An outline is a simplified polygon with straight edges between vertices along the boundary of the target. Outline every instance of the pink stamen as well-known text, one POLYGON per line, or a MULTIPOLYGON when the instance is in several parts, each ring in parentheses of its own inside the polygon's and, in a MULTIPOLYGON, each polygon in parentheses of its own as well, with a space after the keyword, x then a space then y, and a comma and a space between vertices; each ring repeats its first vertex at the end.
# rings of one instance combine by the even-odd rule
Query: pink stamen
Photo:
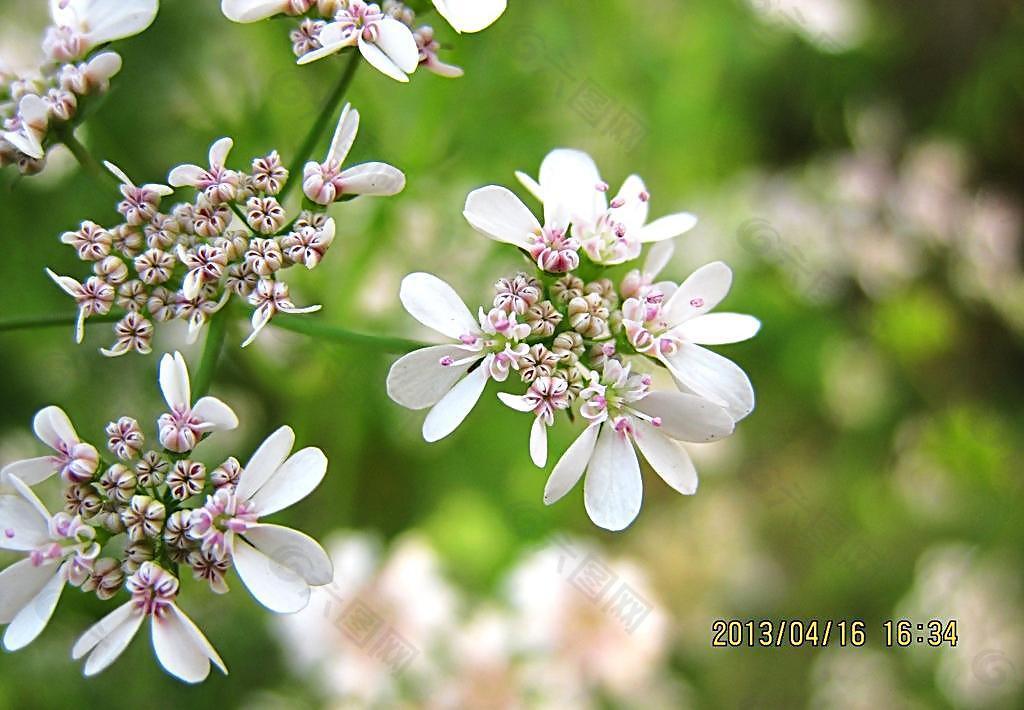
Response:
POLYGON ((606 192, 610 189, 608 183, 602 181, 602 182, 597 183, 596 188, 599 192, 606 192))
POLYGON ((615 354, 616 350, 615 345, 610 343, 607 343, 602 346, 602 353, 607 357, 611 357, 615 354))
POLYGON ((464 344, 468 346, 473 346, 477 344, 479 339, 477 336, 470 334, 465 334, 460 337, 460 341, 464 344))
POLYGON ((9 539, 13 539, 14 538, 16 533, 14 529, 10 528, 7 528, 4 532, 5 536, 9 539))
POLYGON ((619 209, 625 205, 625 200, 622 198, 616 198, 611 201, 610 206, 613 209, 619 209))
POLYGON ((442 358, 441 357, 440 362, 441 366, 445 367, 449 367, 453 365, 454 359, 450 356, 446 356, 442 358))
POLYGON ((651 422, 654 427, 659 427, 659 429, 662 425, 662 418, 660 417, 654 417, 651 421, 651 422))
POLYGON ((689 302, 691 306, 695 308, 699 308, 703 307, 705 303, 704 299, 698 297, 693 299, 689 302))
POLYGON ((648 202, 650 199, 650 194, 646 191, 642 191, 639 195, 639 199, 643 202, 648 202))

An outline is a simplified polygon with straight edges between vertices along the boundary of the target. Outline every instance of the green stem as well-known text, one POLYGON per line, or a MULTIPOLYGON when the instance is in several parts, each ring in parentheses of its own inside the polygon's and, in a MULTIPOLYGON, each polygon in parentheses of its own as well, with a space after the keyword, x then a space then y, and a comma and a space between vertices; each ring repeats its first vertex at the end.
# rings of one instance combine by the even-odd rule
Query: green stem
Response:
POLYGON ((269 324, 284 330, 343 345, 363 346, 394 354, 404 354, 425 346, 426 344, 401 338, 360 333, 324 324, 306 316, 296 316, 285 314, 278 314, 269 324))
POLYGON ((93 178, 99 182, 104 183, 112 181, 115 185, 119 183, 116 178, 103 167, 91 153, 74 135, 72 128, 67 128, 58 132, 59 139, 70 151, 85 171, 93 178))
MULTIPOLYGON (((30 317, 21 317, 4 320, 0 320, 0 332, 7 332, 63 326, 74 326, 77 322, 77 314, 61 315, 30 317)), ((110 323, 119 321, 123 316, 109 313, 104 315, 94 315, 89 318, 88 322, 97 322, 110 323)))
POLYGON ((339 81, 325 103, 323 108, 307 135, 289 167, 289 178, 278 197, 282 203, 295 186, 302 182, 302 173, 303 169, 333 118, 353 79, 361 59, 360 53, 353 49, 348 63, 339 81))
POLYGON ((208 325, 206 339, 198 368, 192 383, 192 394, 193 400, 197 400, 209 393, 218 362, 226 336, 228 320, 226 314, 227 309, 223 308, 212 316, 208 325))

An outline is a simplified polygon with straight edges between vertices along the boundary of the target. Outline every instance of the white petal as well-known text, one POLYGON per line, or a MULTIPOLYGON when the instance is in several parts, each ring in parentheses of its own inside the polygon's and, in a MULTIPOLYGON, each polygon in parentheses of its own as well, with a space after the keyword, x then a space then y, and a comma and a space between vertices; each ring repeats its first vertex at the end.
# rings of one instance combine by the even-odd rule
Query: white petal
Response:
MULTIPOLYGON (((45 506, 35 493, 22 481, 15 476, 9 476, 7 480, 7 484, 14 488, 18 495, 35 511, 41 522, 45 522, 48 527, 51 516, 49 512, 45 506)), ((38 522, 33 525, 38 525, 38 522)))
POLYGON ((463 360, 467 355, 467 351, 460 346, 448 345, 440 345, 420 349, 406 355, 394 363, 389 372, 387 379, 387 392, 392 400, 404 407, 415 410, 425 409, 433 406, 460 380, 473 362, 447 366, 440 365, 442 358, 450 357, 454 361, 463 360))
POLYGON ((541 165, 539 181, 544 198, 545 223, 551 225, 564 225, 567 220, 581 220, 591 224, 605 208, 607 196, 596 188, 602 181, 596 165, 590 156, 580 150, 558 149, 548 154, 541 165))
POLYGON ((290 456, 272 475, 251 499, 261 517, 265 517, 288 507, 305 498, 318 486, 325 476, 328 465, 328 461, 325 455, 319 448, 307 447, 290 456))
POLYGON ((576 485, 588 465, 594 450, 601 424, 597 423, 588 426, 565 452, 557 463, 546 484, 544 495, 545 504, 550 505, 561 498, 576 485))
POLYGON ((194 186, 200 181, 201 177, 206 171, 201 167, 191 164, 186 164, 177 166, 171 170, 168 176, 168 182, 171 186, 176 187, 194 186))
POLYGON ((674 356, 664 360, 675 378, 695 393, 725 406, 730 416, 737 421, 745 417, 753 410, 755 399, 753 387, 746 373, 732 361, 697 345, 683 342, 674 356))
POLYGON ((433 4, 440 14, 448 21, 451 26, 459 32, 474 33, 482 30, 494 23, 504 12, 507 6, 507 0, 433 0, 433 4))
POLYGON ((240 500, 250 500, 285 461, 294 445, 295 439, 294 431, 289 426, 283 426, 270 435, 260 446, 244 467, 244 471, 239 480, 236 493, 240 500))
POLYGON ((370 43, 363 39, 361 32, 357 40, 359 50, 368 63, 379 71, 391 78, 403 83, 407 83, 410 79, 387 54, 375 44, 370 43))
POLYGON ((193 414, 205 425, 201 427, 204 432, 233 430, 238 427, 239 421, 236 415, 229 406, 217 398, 210 396, 206 396, 197 401, 193 409, 193 414))
POLYGON ((252 330, 250 334, 242 343, 240 347, 245 348, 252 344, 266 326, 270 322, 273 312, 271 308, 260 307, 255 309, 252 316, 251 321, 252 330))
POLYGON ((48 276, 67 294, 75 298, 81 293, 81 285, 71 277, 58 275, 48 268, 45 270, 48 276))
POLYGON ((688 341, 703 345, 716 345, 738 343, 754 337, 760 329, 761 325, 760 321, 752 316, 732 313, 712 313, 699 316, 685 322, 673 330, 673 333, 688 341))
MULTIPOLYGON (((0 469, 0 485, 2 485, 7 476, 16 476, 28 486, 34 486, 46 480, 56 473, 56 467, 49 456, 35 458, 14 462, 0 469)), ((0 526, 2 526, 2 516, 0 516, 0 526)))
POLYGON ((242 582, 257 601, 272 611, 279 613, 294 613, 305 608, 309 604, 310 590, 307 582, 290 569, 273 560, 243 540, 236 538, 233 548, 233 560, 235 568, 242 582))
POLYGON ((358 111, 352 108, 351 104, 346 104, 342 112, 325 162, 341 165, 346 159, 357 136, 360 122, 360 115, 358 111))
POLYGON ((376 43, 398 68, 406 74, 410 74, 415 71, 419 63, 419 50, 413 33, 407 25, 393 18, 385 17, 378 26, 379 34, 376 43))
POLYGON ((151 622, 152 642, 158 660, 167 672, 185 682, 194 684, 204 681, 209 676, 211 660, 226 674, 223 662, 209 642, 197 627, 175 604, 171 604, 167 615, 162 618, 153 617, 151 622))
MULTIPOLYGON (((39 95, 29 93, 23 96, 18 104, 18 113, 26 125, 34 127, 37 126, 44 127, 48 121, 49 111, 48 105, 39 95)), ((33 133, 30 129, 29 133, 33 133)))
POLYGON ((208 158, 211 167, 223 167, 226 163, 227 158, 233 147, 233 140, 229 137, 225 137, 216 141, 210 148, 208 158))
POLYGON ((222 12, 229 20, 240 23, 250 23, 266 19, 283 12, 287 4, 287 0, 222 0, 221 7, 222 12))
POLYGON ((467 199, 463 213, 466 219, 475 230, 492 239, 527 249, 530 245, 529 237, 540 232, 541 226, 533 214, 514 193, 503 187, 497 186, 488 186, 472 191, 467 199))
POLYGON ((318 60, 339 52, 347 47, 355 45, 357 41, 355 36, 345 38, 341 32, 339 23, 332 23, 323 28, 319 37, 323 46, 321 48, 308 52, 297 59, 297 64, 304 65, 318 60), (329 37, 333 35, 339 38, 334 41, 329 41, 329 37))
POLYGON ((406 177, 402 171, 388 164, 380 162, 372 162, 354 166, 343 171, 340 177, 343 193, 350 195, 381 196, 390 196, 398 194, 404 190, 406 183, 406 177))
POLYGON ((404 307, 414 318, 427 327, 456 340, 463 335, 479 333, 479 325, 465 304, 451 286, 434 275, 421 272, 410 274, 403 279, 400 289, 400 299, 404 307))
POLYGON ((38 412, 34 417, 33 426, 36 436, 44 443, 54 449, 58 449, 61 443, 77 443, 79 439, 76 432, 67 415, 61 408, 54 406, 48 406, 38 412))
POLYGON ((95 0, 91 2, 78 4, 86 11, 78 19, 77 27, 85 32, 90 45, 94 46, 139 34, 151 25, 158 13, 158 0, 95 0))
POLYGON ((53 614, 65 585, 65 579, 57 566, 48 567, 50 576, 46 583, 28 603, 17 614, 8 626, 3 639, 4 647, 9 651, 17 651, 29 645, 42 633, 53 614))
POLYGON ((693 229, 698 222, 697 216, 687 213, 679 213, 660 218, 642 228, 637 236, 642 243, 658 242, 675 238, 693 229))
POLYGON ((523 396, 515 395, 509 393, 501 392, 496 396, 505 404, 516 411, 523 412, 531 412, 536 408, 535 404, 529 401, 523 396))
POLYGON ((700 396, 678 392, 655 391, 638 402, 632 403, 635 409, 649 416, 661 418, 660 431, 667 436, 682 441, 703 443, 718 440, 732 434, 734 429, 733 419, 723 407, 700 396))
POLYGON ((181 408, 191 406, 191 399, 190 384, 187 366, 181 353, 176 351, 173 355, 165 354, 161 360, 159 374, 159 382, 165 401, 170 408, 181 408))
POLYGON ((31 603, 57 572, 57 564, 49 564, 36 567, 29 558, 25 558, 0 571, 0 624, 8 624, 25 608, 31 603))
POLYGON ((600 527, 613 531, 625 529, 638 515, 642 501, 642 479, 638 460, 632 444, 626 435, 617 433, 612 426, 603 426, 586 473, 584 485, 585 507, 592 521, 600 527))
POLYGON ((658 429, 646 422, 635 420, 636 432, 635 441, 644 457, 659 476, 672 488, 685 495, 692 495, 696 493, 698 485, 697 472, 690 457, 684 448, 667 437, 658 429))
MULTIPOLYGON (((0 495, 0 549, 27 552, 42 546, 50 542, 48 527, 48 517, 42 516, 38 508, 20 495, 0 495)), ((8 479, 8 484, 14 483, 8 479)))
POLYGON ((132 602, 127 602, 113 611, 86 632, 74 646, 72 653, 74 659, 78 659, 89 653, 83 671, 85 676, 89 677, 99 674, 115 662, 131 643, 145 619, 145 615, 135 609, 132 602))
POLYGON ((649 250, 645 260, 643 269, 644 273, 654 278, 665 268, 672 257, 674 252, 674 244, 672 241, 656 242, 649 250))
POLYGON ((296 530, 276 525, 261 524, 246 531, 245 538, 261 552, 282 566, 290 570, 312 587, 330 584, 334 576, 333 565, 329 556, 316 540, 296 530))
POLYGON ((540 417, 536 417, 531 428, 530 439, 530 451, 531 459, 537 467, 542 468, 546 467, 547 455, 547 426, 540 417))
POLYGON ((616 196, 616 200, 620 200, 625 204, 621 207, 616 209, 614 213, 617 221, 622 223, 630 233, 643 228, 647 221, 649 210, 649 201, 640 199, 640 194, 646 192, 646 186, 643 180, 637 175, 633 174, 626 179, 616 196))
POLYGON ((101 53, 89 60, 86 69, 86 73, 94 82, 101 83, 107 81, 119 73, 123 65, 123 61, 120 55, 116 52, 111 51, 101 53))
POLYGON ((130 187, 134 187, 134 184, 124 171, 110 161, 103 161, 103 164, 110 173, 112 174, 123 184, 130 187))
POLYGON ((488 364, 485 360, 477 369, 469 374, 451 389, 431 410, 427 416, 423 426, 423 437, 428 442, 436 442, 448 436, 461 424, 479 400, 489 378, 488 364))
POLYGON ((2 133, 2 138, 15 147, 17 150, 34 159, 40 159, 44 157, 45 152, 39 140, 31 129, 20 131, 11 131, 2 133))
POLYGON ((700 268, 688 277, 666 303, 664 311, 666 319, 671 325, 677 325, 713 309, 723 300, 730 290, 732 282, 732 271, 723 261, 708 264, 700 268))
POLYGON ((517 179, 527 190, 534 198, 543 203, 543 193, 540 184, 531 176, 521 171, 516 171, 515 175, 517 179))

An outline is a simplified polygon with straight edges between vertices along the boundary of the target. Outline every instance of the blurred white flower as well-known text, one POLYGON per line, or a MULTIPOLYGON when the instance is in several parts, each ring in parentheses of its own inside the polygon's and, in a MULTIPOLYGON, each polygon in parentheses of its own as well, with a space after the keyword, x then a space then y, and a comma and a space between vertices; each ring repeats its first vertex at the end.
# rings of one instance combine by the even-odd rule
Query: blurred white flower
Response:
POLYGON ((179 588, 178 579, 154 563, 146 561, 126 583, 132 598, 106 616, 82 635, 73 647, 72 656, 76 661, 86 657, 84 672, 86 676, 97 675, 116 661, 128 646, 147 617, 151 620, 152 645, 158 660, 168 673, 188 683, 200 683, 208 677, 211 663, 227 675, 227 669, 216 651, 198 628, 180 609, 175 602, 179 588))
POLYGON ((50 11, 55 27, 50 30, 44 42, 44 49, 51 57, 60 61, 69 61, 85 56, 94 47, 138 34, 148 28, 155 19, 159 8, 159 0, 50 0, 50 11))

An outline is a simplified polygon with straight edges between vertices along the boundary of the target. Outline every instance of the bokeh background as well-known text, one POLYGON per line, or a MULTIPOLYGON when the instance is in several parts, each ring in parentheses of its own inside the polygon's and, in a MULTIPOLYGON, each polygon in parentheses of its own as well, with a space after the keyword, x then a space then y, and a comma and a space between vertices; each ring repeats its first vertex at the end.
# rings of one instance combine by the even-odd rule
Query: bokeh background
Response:
MULTIPOLYGON (((248 452, 272 429, 289 422, 303 444, 323 447, 332 462, 324 486, 281 518, 326 541, 340 566, 338 583, 295 619, 273 619, 240 588, 221 599, 188 580, 181 602, 225 657, 232 674, 189 689, 160 672, 142 636, 104 677, 86 683, 68 653, 73 640, 105 606, 70 589, 49 629, 29 650, 0 659, 0 707, 373 707, 650 707, 1011 708, 1024 706, 1024 617, 1021 455, 1024 447, 1024 122, 1024 11, 1017 0, 689 0, 512 2, 507 16, 484 34, 462 37, 438 28, 467 77, 453 82, 422 73, 405 87, 363 67, 349 96, 364 116, 354 158, 387 160, 407 171, 410 186, 399 198, 335 206, 340 238, 317 272, 289 275, 298 302, 324 304, 323 321, 370 333, 424 336, 397 303, 398 282, 410 270, 430 270, 453 282, 470 304, 488 300, 492 281, 519 266, 516 256, 475 234, 460 216, 465 194, 484 183, 513 184, 513 169, 534 172, 548 149, 567 145, 592 152, 613 187, 632 171, 645 176, 656 215, 684 209, 700 214, 701 225, 681 240, 667 276, 679 279, 707 260, 725 259, 737 274, 726 308, 758 315, 765 325, 756 340, 722 350, 750 372, 759 406, 731 440, 692 449, 703 478, 697 496, 682 498, 648 474, 641 518, 623 534, 605 534, 588 523, 579 490, 550 509, 540 501, 546 475, 527 459, 527 423, 489 395, 453 437, 433 446, 419 439, 420 417, 389 402, 382 383, 393 356, 373 347, 341 347, 270 329, 252 349, 238 350, 246 325, 236 322, 213 389, 241 414, 242 426, 209 453, 248 452), (868 640, 861 648, 712 649, 711 624, 715 618, 865 620, 868 640), (957 648, 887 649, 881 623, 899 617, 959 621, 957 648), (599 590, 629 588, 647 611, 626 620, 599 590)), ((114 160, 139 180, 159 181, 179 162, 200 162, 213 139, 232 135, 239 163, 276 147, 289 160, 343 66, 340 60, 294 67, 283 22, 237 27, 220 16, 215 2, 165 2, 152 30, 120 45, 126 63, 115 90, 79 135, 98 157, 114 160)), ((29 426, 34 411, 51 402, 65 407, 85 438, 101 439, 104 423, 125 413, 147 421, 160 412, 154 356, 108 361, 96 354, 110 330, 98 325, 79 348, 67 328, 0 333, 0 462, 39 454, 29 426)), ((57 236, 82 220, 113 221, 116 194, 56 159, 45 177, 0 174, 0 237, 3 244, 1 318, 71 312, 42 269, 78 274, 79 264, 57 236)), ((45 4, 0 0, 0 54, 11 65, 33 63, 45 4)), ((185 347, 183 332, 161 332, 156 351, 185 347)), ((566 446, 575 433, 563 424, 553 445, 566 446)))

